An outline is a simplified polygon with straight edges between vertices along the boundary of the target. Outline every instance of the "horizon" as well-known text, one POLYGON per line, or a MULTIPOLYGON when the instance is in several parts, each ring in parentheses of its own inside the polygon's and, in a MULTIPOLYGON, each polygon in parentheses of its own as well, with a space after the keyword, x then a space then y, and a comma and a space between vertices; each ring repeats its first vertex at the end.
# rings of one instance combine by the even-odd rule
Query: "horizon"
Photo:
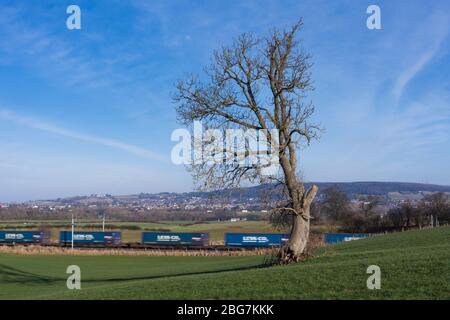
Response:
MULTIPOLYGON (((79 197, 102 196, 110 196, 114 197, 121 196, 129 196, 142 194, 146 194, 155 195, 167 193, 181 194, 201 192, 202 193, 215 192, 219 191, 241 189, 239 188, 233 188, 231 189, 224 189, 208 191, 197 191, 195 190, 180 192, 167 191, 151 192, 123 193, 123 194, 98 193, 84 194, 77 194, 61 197, 55 196, 55 197, 36 199, 28 199, 17 201, 2 201, 0 198, 0 204, 21 204, 29 202, 38 201, 54 201, 58 199, 67 199, 79 197)), ((304 183, 305 185, 310 184, 356 184, 361 183, 384 184, 402 184, 423 185, 427 186, 450 187, 450 185, 447 185, 428 183, 413 182, 397 181, 335 181, 309 181, 304 183)), ((249 186, 241 187, 243 189, 257 187, 262 185, 257 185, 253 186, 249 186)))
POLYGON ((82 26, 80 30, 67 30, 65 23, 67 18, 66 9, 72 2, 55 0, 44 3, 5 1, 0 6, 0 190, 0 202, 8 203, 60 198, 83 194, 128 194, 194 191, 191 177, 182 165, 174 165, 169 158, 175 143, 170 139, 173 130, 184 127, 178 123, 171 97, 175 81, 188 73, 201 74, 214 50, 229 44, 242 32, 251 32, 263 37, 272 27, 283 28, 302 18, 304 23, 300 36, 305 51, 312 54, 315 91, 308 97, 316 106, 315 119, 327 130, 300 155, 301 172, 305 181, 418 183, 450 186, 450 12, 449 1, 377 1, 382 13, 382 30, 366 29, 366 8, 371 2, 327 1, 286 1, 281 8, 272 0, 225 3, 194 3, 132 0, 126 1, 76 1, 82 9, 82 26))

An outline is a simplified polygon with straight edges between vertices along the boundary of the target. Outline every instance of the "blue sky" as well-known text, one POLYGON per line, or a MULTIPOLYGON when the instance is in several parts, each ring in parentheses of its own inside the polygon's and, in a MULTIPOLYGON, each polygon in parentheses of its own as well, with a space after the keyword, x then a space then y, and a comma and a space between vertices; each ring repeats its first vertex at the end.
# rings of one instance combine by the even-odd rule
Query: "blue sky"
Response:
POLYGON ((175 81, 188 72, 200 73, 213 51, 243 32, 253 32, 263 36, 271 27, 287 27, 303 16, 304 29, 301 35, 305 47, 314 57, 313 77, 316 89, 311 96, 317 108, 315 118, 327 129, 320 141, 308 147, 300 158, 306 181, 407 181, 450 185, 450 1, 367 1, 361 0, 259 1, 151 1, 135 0, 81 1, 2 1, 0 5, 0 201, 16 201, 95 193, 125 194, 129 193, 191 190, 192 182, 184 167, 171 164, 170 153, 174 143, 170 141, 170 132, 179 127, 170 97, 175 81), (66 8, 71 4, 80 5, 83 29, 70 31, 66 27, 66 8), (366 9, 371 4, 380 5, 382 17, 382 30, 368 30, 366 9))

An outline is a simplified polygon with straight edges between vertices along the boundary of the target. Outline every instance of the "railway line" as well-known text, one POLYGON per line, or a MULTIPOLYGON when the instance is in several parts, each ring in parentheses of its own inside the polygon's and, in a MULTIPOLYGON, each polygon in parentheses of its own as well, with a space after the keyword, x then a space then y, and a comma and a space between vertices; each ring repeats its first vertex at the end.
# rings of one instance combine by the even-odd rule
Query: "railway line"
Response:
MULTIPOLYGON (((169 250, 178 251, 202 251, 221 252, 234 251, 232 252, 241 251, 255 251, 263 249, 274 248, 272 247, 246 246, 242 247, 219 245, 197 246, 173 245, 174 246, 160 245, 149 245, 138 243, 123 243, 119 244, 113 244, 109 245, 97 244, 77 244, 73 247, 78 250, 81 249, 90 250, 94 249, 99 250, 132 250, 139 251, 152 250, 171 251, 169 250)), ((58 243, 0 243, 0 246, 9 247, 22 246, 20 247, 34 246, 60 248, 71 248, 70 244, 66 245, 62 245, 58 243)))
POLYGON ((122 242, 121 232, 116 232, 112 231, 108 232, 88 231, 82 232, 60 231, 59 242, 51 241, 51 232, 29 231, 0 231, 0 245, 9 246, 24 246, 35 245, 33 246, 68 248, 106 250, 132 250, 197 251, 222 252, 229 252, 258 250, 276 247, 280 247, 288 240, 288 236, 284 234, 255 233, 251 234, 247 233, 229 233, 225 234, 223 244, 211 244, 208 233, 182 233, 160 232, 142 232, 141 242, 122 242))

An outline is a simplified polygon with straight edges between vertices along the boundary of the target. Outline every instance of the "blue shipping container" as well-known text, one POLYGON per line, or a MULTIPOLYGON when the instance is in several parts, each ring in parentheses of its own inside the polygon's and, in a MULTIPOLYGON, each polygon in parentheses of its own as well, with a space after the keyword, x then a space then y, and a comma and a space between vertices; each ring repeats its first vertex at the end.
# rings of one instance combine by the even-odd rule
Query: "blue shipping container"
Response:
POLYGON ((42 243, 47 242, 50 238, 50 232, 46 232, 24 231, 0 231, 0 243, 42 243))
MULTIPOLYGON (((121 239, 121 232, 74 232, 74 243, 89 244, 116 244, 120 243, 121 239)), ((71 243, 72 239, 72 231, 60 231, 60 243, 63 244, 71 243)))
POLYGON ((325 243, 330 244, 335 244, 340 242, 344 242, 361 239, 366 238, 370 236, 370 234, 358 233, 353 234, 349 233, 344 234, 336 233, 326 233, 325 236, 325 243))
POLYGON ((227 233, 225 236, 225 246, 245 246, 264 247, 281 246, 289 240, 289 235, 285 234, 248 234, 227 233))
POLYGON ((209 243, 209 233, 178 233, 156 232, 142 232, 142 244, 167 245, 194 245, 203 246, 209 243))

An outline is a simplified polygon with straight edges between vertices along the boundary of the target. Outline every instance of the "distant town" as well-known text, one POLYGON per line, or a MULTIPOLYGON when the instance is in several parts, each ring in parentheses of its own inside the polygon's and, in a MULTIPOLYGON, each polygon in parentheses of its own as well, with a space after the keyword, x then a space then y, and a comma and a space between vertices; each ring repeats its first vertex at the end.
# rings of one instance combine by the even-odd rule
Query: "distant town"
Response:
MULTIPOLYGON (((96 194, 57 199, 28 201, 21 203, 0 203, 0 208, 6 208, 10 206, 35 209, 45 212, 62 211, 75 207, 95 209, 102 208, 124 208, 136 212, 144 212, 158 210, 171 210, 204 211, 209 212, 217 210, 247 213, 252 212, 260 212, 265 213, 272 208, 276 198, 272 196, 274 188, 267 186, 262 186, 245 188, 228 191, 203 192, 171 193, 167 192, 154 194, 144 193, 132 195, 122 195, 96 194)), ((317 201, 323 200, 325 190, 334 187, 344 192, 354 206, 363 205, 367 200, 367 196, 378 196, 378 210, 382 212, 398 206, 407 201, 414 205, 418 203, 427 195, 437 192, 442 192, 450 194, 450 186, 442 186, 426 184, 383 182, 356 182, 352 183, 318 183, 320 190, 317 201)))

